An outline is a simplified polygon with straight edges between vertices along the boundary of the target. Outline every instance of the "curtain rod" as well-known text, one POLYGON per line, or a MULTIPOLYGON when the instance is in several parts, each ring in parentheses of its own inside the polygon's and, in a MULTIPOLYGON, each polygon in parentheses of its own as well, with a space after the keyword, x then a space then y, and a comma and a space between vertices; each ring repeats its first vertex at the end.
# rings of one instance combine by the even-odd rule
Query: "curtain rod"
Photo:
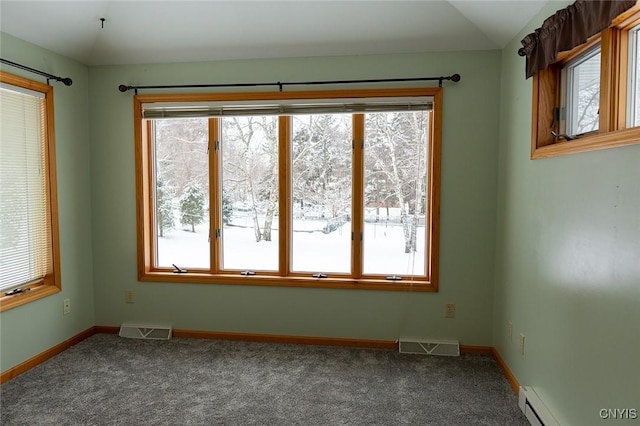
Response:
POLYGON ((62 83, 67 86, 72 86, 72 78, 65 78, 57 76, 23 65, 1 58, 0 57, 0 62, 14 67, 47 77, 47 84, 49 84, 49 80, 52 79, 62 83))
POLYGON ((273 86, 278 86, 281 92, 284 86, 301 85, 318 85, 341 84, 372 83, 395 82, 424 81, 439 81, 439 86, 442 86, 442 82, 446 80, 455 82, 459 82, 461 78, 458 73, 449 76, 414 78, 367 79, 363 80, 344 80, 322 81, 277 82, 273 83, 240 83, 218 84, 203 84, 181 85, 170 85, 140 86, 120 85, 118 88, 120 92, 126 92, 133 89, 137 95, 137 90, 146 89, 161 89, 184 88, 211 88, 234 87, 250 87, 273 86))

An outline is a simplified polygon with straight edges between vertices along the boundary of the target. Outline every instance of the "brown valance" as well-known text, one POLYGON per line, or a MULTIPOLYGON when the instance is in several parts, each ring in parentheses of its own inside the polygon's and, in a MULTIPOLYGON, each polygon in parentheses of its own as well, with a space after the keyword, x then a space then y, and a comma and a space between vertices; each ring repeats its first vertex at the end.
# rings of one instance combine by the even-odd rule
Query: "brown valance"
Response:
POLYGON ((531 77, 537 72, 546 68, 555 61, 559 52, 570 50, 577 46, 586 42, 588 38, 602 31, 610 26, 613 19, 636 4, 637 0, 579 0, 564 9, 559 10, 543 22, 542 26, 526 36, 521 42, 524 47, 520 50, 526 57, 526 78, 531 77))

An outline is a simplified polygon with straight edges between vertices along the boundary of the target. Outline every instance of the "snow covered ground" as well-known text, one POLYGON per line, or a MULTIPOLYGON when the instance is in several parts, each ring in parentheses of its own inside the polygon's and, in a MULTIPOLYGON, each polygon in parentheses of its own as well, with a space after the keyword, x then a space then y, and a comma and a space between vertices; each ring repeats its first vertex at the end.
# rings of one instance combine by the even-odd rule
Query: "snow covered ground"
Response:
MULTIPOLYGON (((309 221, 294 220, 292 268, 298 272, 340 272, 349 273, 351 265, 351 225, 348 221, 339 229, 328 234, 319 231, 326 225, 326 221, 309 221)), ((368 274, 425 275, 425 236, 424 227, 418 228, 418 251, 410 254, 404 253, 404 236, 401 224, 365 223, 364 240, 364 272, 368 274)), ((223 230, 223 263, 225 269, 246 270, 278 270, 278 229, 272 230, 272 241, 262 241, 256 244, 253 229, 249 227, 233 226, 226 226, 223 230)), ((172 263, 187 269, 194 268, 209 268, 208 223, 196 227, 195 233, 180 228, 166 232, 164 237, 158 238, 159 266, 171 267, 172 263)), ((233 225, 245 225, 237 222, 233 225)))

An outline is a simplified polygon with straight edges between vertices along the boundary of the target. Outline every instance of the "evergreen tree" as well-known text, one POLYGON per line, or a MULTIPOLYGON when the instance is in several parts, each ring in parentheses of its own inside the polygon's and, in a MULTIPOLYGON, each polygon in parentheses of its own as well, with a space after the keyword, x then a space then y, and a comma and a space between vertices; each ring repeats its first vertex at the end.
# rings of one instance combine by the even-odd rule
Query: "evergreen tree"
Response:
POLYGON ((195 184, 191 183, 186 190, 180 199, 180 213, 181 215, 180 220, 183 225, 191 225, 192 232, 195 232, 195 226, 203 222, 205 213, 204 208, 204 195, 200 189, 195 184))
POLYGON ((160 237, 164 237, 164 232, 175 227, 175 222, 172 204, 172 197, 169 189, 164 179, 158 178, 156 185, 156 218, 158 229, 158 233, 160 237))

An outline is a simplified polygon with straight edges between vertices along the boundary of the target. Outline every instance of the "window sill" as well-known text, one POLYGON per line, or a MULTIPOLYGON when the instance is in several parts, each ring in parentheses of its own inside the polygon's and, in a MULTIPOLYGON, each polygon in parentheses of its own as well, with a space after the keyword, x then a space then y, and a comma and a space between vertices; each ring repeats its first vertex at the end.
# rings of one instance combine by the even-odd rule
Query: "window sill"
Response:
POLYGON ((188 283, 197 284, 212 284, 266 286, 310 288, 321 288, 367 290, 406 291, 429 292, 438 292, 437 284, 426 281, 413 281, 407 280, 391 282, 381 279, 326 278, 292 277, 270 276, 265 275, 243 276, 232 274, 225 274, 213 275, 206 273, 191 272, 182 274, 160 271, 151 271, 138 276, 139 281, 148 282, 188 283))
POLYGON ((565 141, 532 149, 531 159, 537 159, 553 157, 557 156, 598 150, 631 145, 640 143, 640 127, 629 128, 610 132, 594 134, 586 136, 570 141, 565 141))
POLYGON ((25 293, 9 296, 0 296, 0 313, 34 301, 61 292, 60 288, 52 284, 37 284, 30 287, 30 290, 25 293))

